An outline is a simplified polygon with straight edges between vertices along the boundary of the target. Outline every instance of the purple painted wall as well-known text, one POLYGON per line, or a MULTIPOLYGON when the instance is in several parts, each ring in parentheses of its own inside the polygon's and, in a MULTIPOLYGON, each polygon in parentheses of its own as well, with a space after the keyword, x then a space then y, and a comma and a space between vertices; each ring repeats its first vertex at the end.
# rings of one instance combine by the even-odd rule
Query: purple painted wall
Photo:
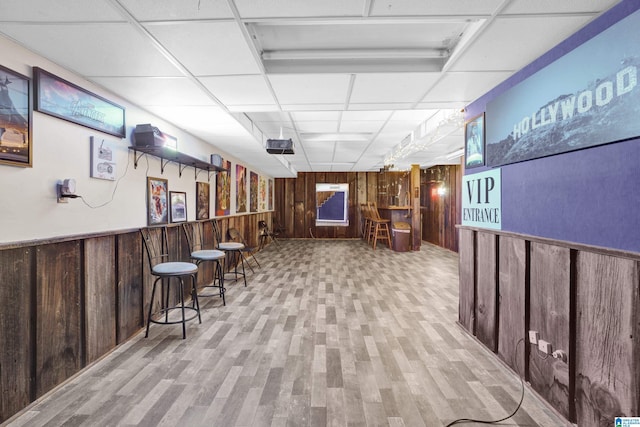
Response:
MULTIPOLYGON (((561 240, 636 252, 640 252, 640 138, 553 156, 502 166, 502 230, 561 240)), ((623 1, 575 34, 521 70, 509 79, 469 105, 466 110, 466 118, 472 118, 485 110, 487 103, 502 93, 618 21, 640 8, 640 1, 636 0, 623 1)), ((483 167, 469 170, 465 174, 477 173, 488 169, 483 167)))

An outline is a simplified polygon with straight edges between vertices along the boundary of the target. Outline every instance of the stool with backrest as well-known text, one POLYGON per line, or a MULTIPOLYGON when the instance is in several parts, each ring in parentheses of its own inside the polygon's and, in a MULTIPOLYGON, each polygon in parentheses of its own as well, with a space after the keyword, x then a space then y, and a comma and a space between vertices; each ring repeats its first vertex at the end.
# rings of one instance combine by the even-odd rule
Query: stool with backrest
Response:
POLYGON ((150 323, 163 324, 175 324, 182 323, 182 329, 183 339, 186 338, 186 322, 192 320, 197 317, 201 324, 200 310, 196 286, 198 267, 195 263, 169 261, 167 233, 166 227, 145 228, 140 230, 149 261, 151 275, 156 277, 153 284, 148 313, 145 337, 148 338, 150 323), (184 298, 184 277, 190 278, 191 284, 191 290, 192 306, 186 308, 184 298), (159 282, 161 288, 160 305, 158 318, 153 318, 153 307, 157 286, 159 282), (169 302, 171 291, 171 285, 177 281, 177 291, 178 306, 172 306, 169 302), (171 311, 180 310, 181 316, 175 320, 169 317, 171 311), (185 316, 187 311, 193 312, 190 317, 185 316))
MULTIPOLYGON (((244 259, 242 252, 245 246, 244 243, 232 241, 222 241, 222 234, 219 226, 216 220, 211 221, 216 242, 216 248, 225 252, 230 255, 231 261, 234 265, 234 270, 229 274, 234 274, 234 280, 237 281, 239 276, 243 276, 244 285, 247 286, 244 259), (238 271, 238 264, 240 264, 242 271, 238 271)), ((226 266, 223 271, 227 271, 226 266)))
MULTIPOLYGON (((214 263, 214 273, 212 282, 204 287, 209 287, 218 288, 218 295, 223 299, 223 305, 226 305, 225 297, 224 278, 222 267, 226 254, 223 251, 215 249, 205 249, 204 238, 204 223, 200 222, 182 223, 185 236, 189 245, 190 258, 194 261, 196 265, 200 266, 203 262, 210 261, 214 263)), ((199 294, 200 297, 216 296, 211 294, 199 294)))
POLYGON ((373 229, 371 233, 372 243, 373 248, 375 251, 378 238, 386 239, 389 248, 391 249, 392 247, 390 231, 390 220, 381 218, 377 209, 377 207, 373 202, 368 202, 368 207, 371 218, 373 229))
POLYGON ((251 264, 250 260, 252 260, 256 263, 257 267, 261 267, 255 255, 257 248, 250 246, 245 240, 241 233, 235 228, 228 228, 228 236, 230 241, 243 243, 244 247, 240 251, 247 266, 251 269, 252 273, 255 273, 251 264))

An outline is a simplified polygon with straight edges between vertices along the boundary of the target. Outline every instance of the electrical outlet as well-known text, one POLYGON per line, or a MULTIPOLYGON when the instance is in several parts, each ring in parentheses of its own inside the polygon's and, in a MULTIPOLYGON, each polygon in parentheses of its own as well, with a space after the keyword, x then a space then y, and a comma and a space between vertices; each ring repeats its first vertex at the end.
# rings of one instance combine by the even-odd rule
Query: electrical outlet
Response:
POLYGON ((552 354, 552 344, 544 340, 539 340, 538 343, 538 349, 542 352, 548 355, 552 354))
POLYGON ((539 336, 539 332, 531 330, 528 332, 529 336, 529 342, 532 344, 536 345, 538 344, 539 336))

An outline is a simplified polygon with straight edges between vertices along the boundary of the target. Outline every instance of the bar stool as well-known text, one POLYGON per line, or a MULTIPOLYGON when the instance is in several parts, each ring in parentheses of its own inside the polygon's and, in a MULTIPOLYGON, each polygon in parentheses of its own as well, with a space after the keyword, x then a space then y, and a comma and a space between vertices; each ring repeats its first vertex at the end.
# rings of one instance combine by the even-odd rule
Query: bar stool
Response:
POLYGON ((386 238, 388 246, 391 250, 392 247, 391 238, 389 225, 391 221, 388 219, 384 219, 380 217, 379 213, 375 204, 371 202, 368 202, 368 207, 371 217, 371 222, 373 225, 373 230, 371 234, 373 241, 372 246, 375 251, 378 238, 386 238))
POLYGON ((167 234, 166 227, 159 227, 140 229, 149 262, 151 274, 156 277, 153 284, 147 319, 147 323, 145 336, 148 338, 150 323, 163 324, 173 324, 182 323, 183 340, 186 338, 186 322, 197 318, 201 324, 199 301, 196 288, 198 267, 196 264, 184 262, 169 262, 167 234), (185 307, 184 298, 184 277, 191 277, 191 287, 192 307, 185 307), (160 308, 157 313, 161 315, 156 320, 152 316, 156 287, 160 280, 161 286, 160 308), (173 278, 178 279, 178 306, 170 306, 169 301, 171 286, 173 278), (181 310, 181 317, 177 320, 169 320, 169 313, 174 310, 181 310), (190 317, 186 317, 186 311, 193 311, 190 317))
MULTIPOLYGON (((217 224, 217 222, 214 218, 211 222, 216 240, 216 248, 230 254, 234 264, 234 272, 227 272, 230 274, 234 274, 234 280, 237 281, 239 276, 242 276, 245 288, 247 286, 244 259, 242 252, 245 247, 244 243, 231 241, 222 242, 221 231, 217 224), (238 271, 238 264, 242 266, 242 272, 238 271)), ((225 267, 222 271, 226 271, 225 267)))
MULTIPOLYGON (((210 261, 214 262, 214 274, 213 281, 209 284, 204 286, 205 288, 209 287, 218 288, 219 294, 223 301, 223 305, 226 305, 224 282, 224 276, 222 268, 222 264, 226 255, 223 251, 215 249, 204 249, 204 235, 202 222, 182 223, 189 248, 190 253, 190 257, 198 267, 202 262, 210 261)), ((206 297, 215 296, 214 294, 200 294, 199 297, 206 297)))

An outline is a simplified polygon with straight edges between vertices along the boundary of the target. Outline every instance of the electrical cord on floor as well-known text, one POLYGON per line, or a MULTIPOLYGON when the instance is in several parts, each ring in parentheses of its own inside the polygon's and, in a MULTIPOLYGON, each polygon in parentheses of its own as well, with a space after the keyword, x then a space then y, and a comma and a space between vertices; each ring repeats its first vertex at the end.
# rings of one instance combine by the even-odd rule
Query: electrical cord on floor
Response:
MULTIPOLYGON (((525 387, 523 378, 520 375, 521 385, 521 389, 522 389, 520 401, 514 411, 509 415, 503 418, 496 420, 483 420, 468 418, 463 418, 455 420, 446 425, 445 427, 449 427, 458 424, 468 423, 495 424, 506 420, 514 416, 520 408, 523 402, 525 393, 525 387)), ((517 342, 514 354, 513 362, 517 373, 518 369, 517 360, 518 346, 519 348, 520 343, 524 343, 524 339, 521 339, 517 342)))

